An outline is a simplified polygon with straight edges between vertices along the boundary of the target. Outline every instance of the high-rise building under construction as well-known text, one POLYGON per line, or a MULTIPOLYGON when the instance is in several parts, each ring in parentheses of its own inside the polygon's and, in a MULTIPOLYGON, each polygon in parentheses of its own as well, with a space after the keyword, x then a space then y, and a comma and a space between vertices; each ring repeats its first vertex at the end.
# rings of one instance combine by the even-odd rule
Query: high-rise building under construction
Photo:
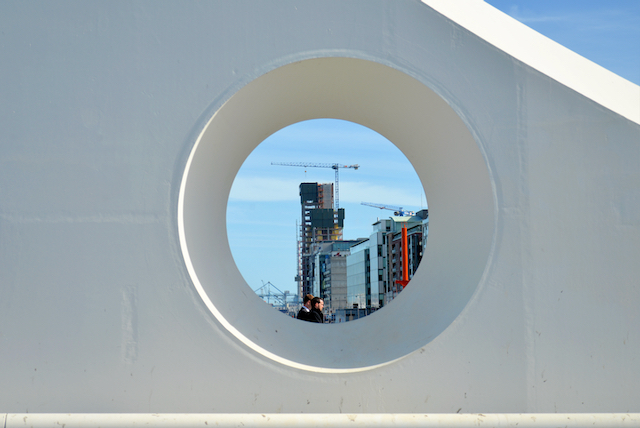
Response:
POLYGON ((333 192, 335 186, 331 183, 315 183, 301 183, 299 188, 301 204, 301 222, 299 227, 298 248, 298 274, 296 278, 300 295, 310 294, 313 287, 314 268, 313 259, 314 244, 341 240, 343 235, 344 215, 344 209, 335 210, 333 192))

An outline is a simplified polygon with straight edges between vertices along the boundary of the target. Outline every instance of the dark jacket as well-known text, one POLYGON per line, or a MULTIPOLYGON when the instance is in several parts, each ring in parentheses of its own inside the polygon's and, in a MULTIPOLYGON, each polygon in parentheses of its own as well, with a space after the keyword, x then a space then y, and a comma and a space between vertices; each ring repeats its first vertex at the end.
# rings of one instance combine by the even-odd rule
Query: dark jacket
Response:
POLYGON ((307 321, 311 321, 311 313, 307 311, 305 311, 302 307, 298 313, 297 318, 297 319, 307 321))
POLYGON ((314 308, 315 309, 311 309, 309 320, 309 321, 319 323, 323 323, 324 321, 324 317, 322 312, 314 308))

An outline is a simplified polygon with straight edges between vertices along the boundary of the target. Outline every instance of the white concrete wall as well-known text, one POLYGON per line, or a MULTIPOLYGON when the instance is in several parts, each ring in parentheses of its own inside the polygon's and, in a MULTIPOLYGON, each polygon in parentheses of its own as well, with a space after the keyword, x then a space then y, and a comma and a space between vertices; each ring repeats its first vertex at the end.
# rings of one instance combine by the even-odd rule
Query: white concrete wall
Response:
POLYGON ((551 43, 480 2, 411 1, 380 1, 264 2, 1 2, 0 7, 0 341, 0 412, 412 413, 525 412, 638 412, 640 391, 640 264, 640 171, 639 88, 554 45, 552 58, 544 55, 551 43), (366 125, 392 140, 413 163, 429 198, 431 228, 425 263, 408 288, 386 309, 357 322, 324 327, 295 322, 268 308, 242 281, 225 243, 211 244, 212 225, 224 224, 225 204, 233 177, 252 148, 264 137, 290 123, 313 117, 337 117, 366 125), (347 343, 361 350, 356 356, 347 351, 347 343), (315 350, 314 339, 326 345, 315 350))

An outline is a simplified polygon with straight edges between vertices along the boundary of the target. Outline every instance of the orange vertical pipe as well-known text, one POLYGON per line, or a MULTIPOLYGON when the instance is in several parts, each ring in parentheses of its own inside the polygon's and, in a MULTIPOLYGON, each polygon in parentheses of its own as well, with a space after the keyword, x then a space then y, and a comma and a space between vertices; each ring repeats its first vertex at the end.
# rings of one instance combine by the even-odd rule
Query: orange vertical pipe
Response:
POLYGON ((402 279, 395 282, 403 286, 403 290, 409 282, 408 267, 408 242, 406 225, 403 225, 401 237, 402 253, 403 262, 402 273, 402 279))
POLYGON ((408 274, 408 255, 407 230, 406 225, 403 225, 402 232, 402 245, 403 267, 403 281, 407 284, 409 279, 408 274))

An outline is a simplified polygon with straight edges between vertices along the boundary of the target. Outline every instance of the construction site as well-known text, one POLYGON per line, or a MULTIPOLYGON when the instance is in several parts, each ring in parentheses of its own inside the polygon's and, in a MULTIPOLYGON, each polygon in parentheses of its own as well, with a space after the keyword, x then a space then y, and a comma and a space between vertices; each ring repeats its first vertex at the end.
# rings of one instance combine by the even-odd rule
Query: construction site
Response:
POLYGON ((339 207, 339 169, 346 168, 357 170, 359 165, 347 165, 335 163, 272 163, 272 165, 301 167, 332 168, 335 172, 335 183, 304 182, 299 184, 300 208, 300 220, 296 222, 296 271, 294 275, 297 293, 283 291, 268 281, 254 291, 267 303, 288 316, 294 317, 299 309, 304 295, 310 294, 324 299, 325 322, 344 322, 362 318, 383 307, 395 298, 408 284, 418 268, 426 245, 428 233, 428 210, 410 211, 401 207, 377 203, 361 202, 367 207, 391 211, 388 218, 379 218, 371 223, 371 231, 368 236, 344 240, 345 209, 339 207))

